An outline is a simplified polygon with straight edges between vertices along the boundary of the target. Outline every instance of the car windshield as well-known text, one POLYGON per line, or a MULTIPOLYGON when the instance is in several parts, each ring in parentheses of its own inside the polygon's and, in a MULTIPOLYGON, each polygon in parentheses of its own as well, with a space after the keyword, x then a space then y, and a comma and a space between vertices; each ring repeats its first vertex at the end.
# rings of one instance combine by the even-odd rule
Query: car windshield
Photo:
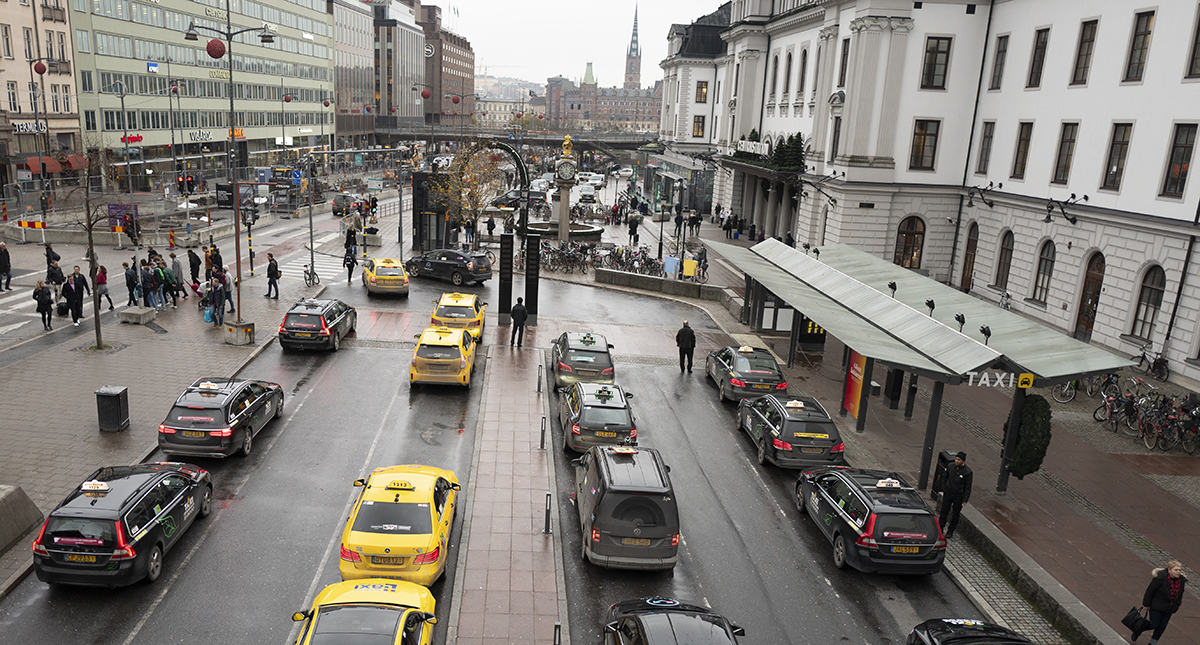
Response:
POLYGON ((436 311, 435 316, 439 318, 457 318, 467 319, 474 318, 476 314, 471 306, 439 306, 436 311))
POLYGON ((648 634, 671 634, 671 642, 704 645, 713 645, 732 642, 721 620, 714 616, 681 612, 663 612, 642 615, 642 622, 648 634))
POLYGON ((431 522, 430 505, 426 503, 399 503, 365 500, 361 505, 351 530, 358 532, 392 534, 431 534, 431 522))
POLYGON ((779 375, 779 369, 773 358, 769 356, 753 355, 737 355, 734 359, 734 371, 745 374, 779 375))
POLYGON ((396 266, 377 266, 375 272, 377 276, 404 276, 403 268, 396 266))
POLYGON ((458 346, 452 346, 430 345, 422 344, 417 347, 416 355, 418 358, 436 360, 456 360, 462 357, 458 346))
POLYGON ((51 516, 46 525, 44 533, 44 543, 54 547, 81 546, 103 547, 116 545, 115 522, 111 520, 104 520, 74 517, 59 517, 51 516))
POLYGON ((224 426, 224 414, 221 408, 191 408, 183 406, 174 406, 168 414, 165 425, 178 428, 216 428, 224 426))
POLYGON ((591 368, 604 369, 612 366, 611 361, 607 352, 601 352, 573 349, 569 349, 566 354, 566 362, 570 364, 591 368))
POLYGON ((596 407, 590 406, 584 406, 581 419, 582 422, 587 425, 631 425, 631 420, 628 410, 624 408, 596 407))
POLYGON ((321 609, 310 641, 311 645, 392 645, 404 615, 404 609, 382 606, 351 605, 328 607, 321 609))
POLYGON ((937 539, 938 533, 934 518, 931 514, 897 513, 880 513, 876 515, 875 528, 876 539, 889 541, 900 540, 910 540, 922 542, 932 542, 937 539))
POLYGON ((675 523, 675 514, 674 507, 664 507, 659 501, 663 497, 640 494, 624 493, 612 493, 605 496, 599 511, 599 516, 614 521, 640 527, 649 527, 666 526, 668 522, 675 523))
POLYGON ((317 329, 321 328, 321 314, 293 313, 288 313, 285 320, 284 326, 290 328, 317 329))

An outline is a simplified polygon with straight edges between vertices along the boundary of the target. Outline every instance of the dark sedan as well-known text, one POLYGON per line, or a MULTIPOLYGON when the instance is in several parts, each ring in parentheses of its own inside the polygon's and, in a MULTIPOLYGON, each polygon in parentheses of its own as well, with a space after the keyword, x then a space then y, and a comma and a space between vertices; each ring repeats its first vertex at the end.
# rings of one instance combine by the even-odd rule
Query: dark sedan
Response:
POLYGON ((1006 628, 976 620, 968 619, 942 618, 928 620, 916 626, 907 638, 906 645, 1032 645, 1034 642, 1006 628))
POLYGON ((239 453, 244 456, 251 452, 254 438, 270 421, 280 417, 284 402, 284 392, 279 384, 264 381, 217 378, 201 378, 194 382, 179 397, 159 428, 158 437, 159 448, 167 455, 183 455, 203 457, 224 457, 239 453))
POLYGON ((357 312, 355 308, 337 299, 305 299, 296 303, 286 314, 278 330, 278 341, 281 349, 329 349, 336 352, 339 348, 342 338, 355 330, 357 321, 357 312))
POLYGON ((686 604, 672 598, 653 597, 622 601, 611 606, 607 612, 604 630, 604 645, 622 645, 626 643, 641 643, 647 645, 670 645, 677 644, 700 645, 726 645, 738 642, 736 637, 745 635, 744 629, 731 623, 723 617, 701 606, 686 604))
POLYGON ((717 384, 720 400, 732 399, 737 400, 772 393, 786 393, 788 385, 782 372, 773 355, 767 349, 743 346, 719 348, 710 353, 706 359, 706 373, 717 384))
POLYGON ((741 400, 738 407, 738 427, 747 433, 756 445, 759 464, 773 463, 781 468, 801 468, 828 465, 841 465, 845 463, 844 454, 845 446, 832 419, 820 403, 810 397, 782 395, 766 395, 758 398, 741 400))
POLYGON ((438 249, 410 258, 406 263, 406 268, 410 276, 415 277, 419 276, 446 279, 456 286, 471 282, 482 283, 492 277, 492 266, 486 255, 478 252, 466 252, 449 249, 438 249))

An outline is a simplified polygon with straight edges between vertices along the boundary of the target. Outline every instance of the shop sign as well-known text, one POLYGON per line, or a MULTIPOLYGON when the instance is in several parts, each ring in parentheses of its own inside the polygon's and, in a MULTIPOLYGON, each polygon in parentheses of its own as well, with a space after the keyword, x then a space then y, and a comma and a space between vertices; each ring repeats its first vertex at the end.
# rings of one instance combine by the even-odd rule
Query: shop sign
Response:
POLYGON ((14 122, 14 131, 18 133, 44 133, 48 132, 47 124, 39 121, 37 122, 14 122))
POLYGON ((770 142, 755 142, 738 140, 736 150, 764 156, 770 156, 770 142))
POLYGON ((157 74, 159 70, 157 63, 151 62, 147 62, 147 69, 148 73, 157 74))
POLYGON ((210 7, 205 7, 205 15, 209 17, 218 18, 222 19, 226 18, 227 13, 223 10, 210 7))
POLYGON ((245 133, 243 128, 236 128, 232 130, 232 139, 245 139, 245 133))
POLYGON ((230 79, 230 72, 227 70, 210 70, 209 74, 211 78, 215 78, 230 79))
POLYGON ((143 141, 143 136, 139 134, 132 134, 134 135, 122 136, 120 140, 123 143, 135 143, 143 141))
POLYGON ((189 133, 189 137, 192 142, 209 141, 213 138, 211 132, 202 130, 198 130, 189 133))

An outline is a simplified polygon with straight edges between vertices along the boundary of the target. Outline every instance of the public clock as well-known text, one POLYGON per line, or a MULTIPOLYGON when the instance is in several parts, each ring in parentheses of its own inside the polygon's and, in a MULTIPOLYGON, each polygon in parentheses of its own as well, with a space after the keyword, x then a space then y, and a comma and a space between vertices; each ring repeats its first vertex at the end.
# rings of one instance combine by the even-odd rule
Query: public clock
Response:
POLYGON ((575 179, 576 171, 574 164, 568 163, 560 163, 557 168, 556 171, 558 178, 564 181, 570 181, 575 179))

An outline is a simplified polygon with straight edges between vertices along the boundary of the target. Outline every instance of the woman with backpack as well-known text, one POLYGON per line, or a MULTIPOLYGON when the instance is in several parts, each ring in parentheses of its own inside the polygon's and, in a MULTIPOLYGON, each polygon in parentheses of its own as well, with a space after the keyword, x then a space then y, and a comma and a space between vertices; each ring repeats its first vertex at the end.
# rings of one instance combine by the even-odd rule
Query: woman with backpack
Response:
POLYGON ((38 280, 34 291, 31 297, 37 302, 36 309, 41 316, 45 330, 52 331, 53 296, 43 280, 38 280))
POLYGON ((352 250, 348 249, 344 259, 344 265, 347 270, 347 283, 348 285, 352 284, 352 279, 355 267, 357 266, 356 254, 352 250))

